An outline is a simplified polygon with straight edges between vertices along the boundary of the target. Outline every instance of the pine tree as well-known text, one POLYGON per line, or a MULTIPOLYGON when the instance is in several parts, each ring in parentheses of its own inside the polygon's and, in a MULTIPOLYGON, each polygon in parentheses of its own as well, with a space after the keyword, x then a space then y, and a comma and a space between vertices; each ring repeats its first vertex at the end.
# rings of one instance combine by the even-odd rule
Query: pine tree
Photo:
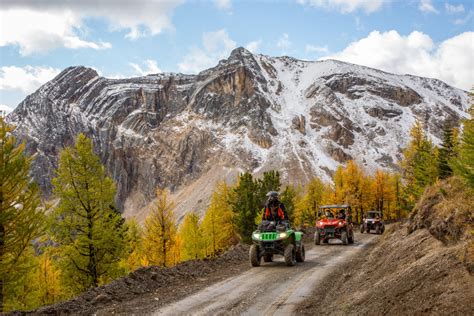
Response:
POLYGON ((278 171, 271 170, 263 173, 263 178, 257 180, 258 189, 258 193, 257 200, 260 204, 260 208, 264 207, 266 200, 266 194, 271 191, 279 192, 281 186, 280 179, 280 175, 278 171))
POLYGON ((286 186, 284 191, 282 192, 280 196, 280 200, 285 206, 286 210, 290 223, 294 223, 295 221, 295 208, 300 199, 299 193, 293 186, 289 185, 287 186, 286 186))
POLYGON ((156 193, 156 200, 152 209, 145 221, 144 244, 145 253, 150 264, 156 265, 164 267, 170 266, 177 261, 173 255, 176 239, 176 221, 174 213, 174 204, 168 198, 168 192, 163 189, 157 188, 156 193))
POLYGON ((231 197, 231 205, 234 212, 235 213, 236 225, 238 229, 242 240, 247 243, 251 242, 251 235, 255 227, 255 218, 260 209, 261 203, 259 200, 260 185, 254 180, 252 174, 247 172, 240 175, 237 184, 234 188, 231 197))
POLYGON ((235 223, 236 214, 233 211, 231 203, 230 205, 231 193, 231 189, 225 182, 221 182, 217 186, 212 196, 210 204, 203 219, 201 226, 203 232, 205 252, 205 256, 214 256, 222 250, 238 242, 237 233, 235 223))
POLYGON ((44 219, 43 212, 39 210, 40 200, 38 187, 30 180, 29 173, 31 159, 24 154, 25 144, 17 145, 16 138, 12 135, 13 127, 8 125, 0 116, 0 312, 3 312, 4 295, 4 287, 17 280, 26 267, 22 267, 22 257, 30 246, 31 241, 40 235, 44 227, 44 219))
POLYGON ((147 265, 144 261, 143 244, 143 230, 136 221, 134 218, 127 220, 126 225, 126 232, 127 254, 128 254, 126 258, 124 258, 124 265, 127 272, 133 271, 140 267, 147 265))
POLYGON ((204 250, 203 234, 199 222, 199 216, 196 212, 191 212, 186 214, 180 228, 179 236, 181 237, 182 242, 181 251, 183 260, 200 259, 204 257, 204 250))
POLYGON ((448 163, 454 158, 455 154, 455 145, 453 137, 453 129, 446 125, 443 131, 443 141, 439 150, 438 161, 438 173, 440 179, 444 179, 452 175, 452 169, 448 163))
POLYGON ((410 132, 411 138, 409 145, 404 151, 401 163, 403 178, 405 185, 406 200, 407 200, 411 207, 421 194, 426 186, 434 183, 438 175, 437 172, 437 153, 432 143, 428 139, 423 129, 421 122, 416 121, 410 132))
POLYGON ((471 92, 471 104, 469 112, 471 117, 472 118, 464 120, 463 125, 463 130, 459 146, 458 147, 458 157, 452 161, 450 165, 453 169, 455 174, 465 180, 467 184, 474 188, 474 94, 471 92))
POLYGON ((394 210, 396 214, 396 219, 399 220, 402 218, 402 212, 405 207, 406 209, 406 203, 403 198, 404 195, 402 182, 401 179, 401 175, 398 173, 394 173, 391 178, 392 185, 394 197, 394 210))
POLYGON ((40 304, 36 293, 38 286, 34 278, 36 268, 38 264, 33 247, 27 247, 24 251, 20 259, 17 264, 21 265, 20 269, 21 273, 17 271, 13 271, 14 277, 6 285, 3 290, 5 299, 4 304, 4 311, 19 310, 27 310, 35 308, 40 304))
POLYGON ((125 254, 125 229, 121 215, 114 206, 115 186, 111 178, 106 175, 105 168, 101 164, 98 156, 94 154, 91 140, 81 133, 77 138, 74 147, 67 147, 60 153, 59 166, 57 172, 57 177, 53 179, 54 190, 55 196, 60 200, 54 214, 56 221, 52 228, 53 237, 60 247, 64 274, 70 286, 77 292, 93 287, 106 282, 124 272, 119 269, 119 262, 125 254))

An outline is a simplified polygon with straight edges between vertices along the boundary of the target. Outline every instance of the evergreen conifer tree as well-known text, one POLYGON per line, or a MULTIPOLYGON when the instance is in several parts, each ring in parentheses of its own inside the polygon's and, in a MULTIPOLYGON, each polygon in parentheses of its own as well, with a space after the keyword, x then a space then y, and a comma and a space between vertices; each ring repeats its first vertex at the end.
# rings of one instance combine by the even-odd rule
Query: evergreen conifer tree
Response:
POLYGON ((44 227, 44 219, 43 212, 39 210, 40 200, 38 187, 30 180, 29 173, 31 159, 24 154, 25 144, 18 145, 16 138, 12 135, 13 127, 9 125, 0 116, 0 312, 3 312, 4 295, 6 286, 17 281, 22 276, 24 265, 24 255, 30 246, 31 241, 40 235, 44 227))
POLYGON ((120 214, 114 206, 114 201, 116 189, 112 179, 107 176, 98 156, 94 154, 92 141, 81 133, 77 138, 74 146, 65 148, 60 154, 59 165, 57 172, 57 177, 53 179, 54 192, 59 202, 54 214, 56 222, 52 227, 53 237, 61 249, 62 267, 69 286, 73 288, 76 293, 91 287, 95 287, 108 281, 124 273, 119 266, 119 262, 125 254, 125 230, 124 221, 120 214))

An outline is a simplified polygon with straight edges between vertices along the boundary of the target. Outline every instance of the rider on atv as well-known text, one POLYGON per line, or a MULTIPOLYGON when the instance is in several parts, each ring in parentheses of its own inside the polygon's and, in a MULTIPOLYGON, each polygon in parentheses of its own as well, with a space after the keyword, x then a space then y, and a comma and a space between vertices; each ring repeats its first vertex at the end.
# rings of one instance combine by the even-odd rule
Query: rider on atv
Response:
POLYGON ((284 204, 280 202, 278 193, 274 191, 271 191, 266 194, 268 198, 264 208, 262 211, 262 221, 273 221, 277 223, 288 221, 288 218, 284 204))

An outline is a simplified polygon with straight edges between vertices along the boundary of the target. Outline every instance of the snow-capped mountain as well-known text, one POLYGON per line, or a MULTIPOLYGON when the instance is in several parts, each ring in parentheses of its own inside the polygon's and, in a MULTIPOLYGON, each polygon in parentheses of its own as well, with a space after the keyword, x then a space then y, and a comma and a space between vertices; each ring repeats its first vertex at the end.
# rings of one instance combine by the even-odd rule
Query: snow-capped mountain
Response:
POLYGON ((168 73, 128 79, 109 79, 101 77, 94 70, 83 67, 70 67, 28 97, 9 115, 8 120, 18 126, 15 133, 27 141, 27 150, 36 156, 32 172, 46 194, 51 192, 50 180, 57 163, 57 155, 63 146, 72 144, 76 133, 83 132, 92 137, 97 151, 118 186, 118 204, 128 215, 143 212, 139 210, 152 200, 156 185, 169 187, 178 199, 178 212, 204 208, 216 181, 234 177, 241 170, 260 172, 271 169, 281 170, 285 180, 295 183, 303 183, 316 175, 329 182, 332 173, 340 163, 353 159, 369 170, 380 168, 393 170, 409 137, 409 130, 416 118, 424 122, 434 143, 439 143, 444 123, 457 124, 461 118, 467 117, 468 93, 437 80, 407 75, 396 75, 365 67, 332 60, 320 61, 303 61, 288 57, 271 57, 253 54, 241 47, 233 51, 228 59, 220 61, 217 66, 195 75, 172 74, 168 73))

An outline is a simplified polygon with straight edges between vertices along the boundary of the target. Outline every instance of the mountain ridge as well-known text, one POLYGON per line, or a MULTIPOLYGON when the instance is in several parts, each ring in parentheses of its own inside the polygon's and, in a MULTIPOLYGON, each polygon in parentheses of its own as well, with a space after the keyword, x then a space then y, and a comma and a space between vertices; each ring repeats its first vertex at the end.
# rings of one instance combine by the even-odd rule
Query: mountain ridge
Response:
POLYGON ((402 148, 408 139, 409 128, 416 119, 422 120, 435 144, 440 142, 443 124, 457 125, 460 119, 467 116, 468 94, 439 80, 407 75, 395 75, 372 68, 332 60, 316 61, 303 61, 288 57, 273 57, 252 54, 242 47, 233 50, 228 59, 221 60, 216 66, 194 75, 167 73, 124 79, 110 79, 100 76, 94 69, 81 66, 69 67, 24 100, 8 117, 8 121, 17 125, 16 135, 27 141, 27 152, 36 156, 31 171, 47 196, 51 191, 50 179, 57 164, 57 156, 62 147, 72 144, 76 134, 82 132, 92 138, 97 152, 108 171, 117 183, 117 204, 127 215, 146 214, 146 206, 152 201, 155 186, 169 187, 178 201, 178 217, 190 210, 204 210, 215 182, 224 179, 230 181, 240 172, 246 170, 258 173, 271 169, 281 170, 285 182, 305 184, 314 174, 329 182, 336 166, 352 158, 369 171, 378 168, 394 170, 402 148))

